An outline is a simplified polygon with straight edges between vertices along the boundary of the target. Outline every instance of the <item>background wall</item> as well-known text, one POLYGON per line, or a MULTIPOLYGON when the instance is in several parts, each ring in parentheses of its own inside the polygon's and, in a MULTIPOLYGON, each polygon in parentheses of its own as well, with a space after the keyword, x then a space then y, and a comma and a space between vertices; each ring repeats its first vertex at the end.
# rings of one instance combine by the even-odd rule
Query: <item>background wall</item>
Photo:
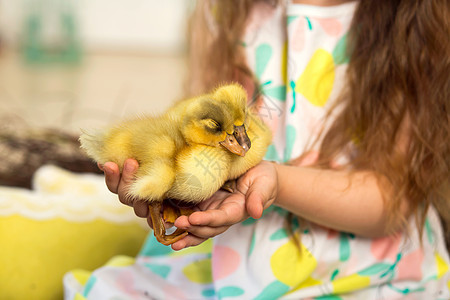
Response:
POLYGON ((183 85, 186 74, 186 35, 188 18, 194 2, 182 0, 159 1, 152 0, 1 0, 0 5, 0 118, 8 117, 35 127, 55 127, 76 133, 82 128, 107 124, 118 119, 142 113, 160 113, 183 95, 183 85), (61 49, 68 48, 64 55, 60 55, 61 49))
POLYGON ((165 1, 155 0, 0 0, 0 33, 7 42, 17 44, 23 36, 23 29, 26 16, 31 11, 45 10, 46 22, 53 25, 51 34, 56 32, 54 12, 63 7, 69 7, 76 17, 78 29, 84 45, 88 51, 96 51, 100 50, 113 51, 130 50, 142 52, 149 51, 155 53, 182 53, 185 49, 185 36, 188 13, 196 1, 176 0, 165 1))

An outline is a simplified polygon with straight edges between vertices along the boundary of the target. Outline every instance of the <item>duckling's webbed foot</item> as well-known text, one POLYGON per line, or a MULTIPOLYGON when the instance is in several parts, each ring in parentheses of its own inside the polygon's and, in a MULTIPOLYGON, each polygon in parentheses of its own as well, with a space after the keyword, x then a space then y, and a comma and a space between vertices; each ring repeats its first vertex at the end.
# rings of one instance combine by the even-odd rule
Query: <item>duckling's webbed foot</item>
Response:
POLYGON ((188 231, 177 228, 171 235, 166 235, 165 222, 173 223, 179 215, 190 215, 191 211, 179 208, 172 205, 167 205, 162 206, 161 202, 150 203, 149 207, 150 215, 153 225, 154 234, 157 240, 162 244, 166 245, 170 245, 183 238, 188 235, 188 231), (161 213, 163 207, 163 216, 161 213))

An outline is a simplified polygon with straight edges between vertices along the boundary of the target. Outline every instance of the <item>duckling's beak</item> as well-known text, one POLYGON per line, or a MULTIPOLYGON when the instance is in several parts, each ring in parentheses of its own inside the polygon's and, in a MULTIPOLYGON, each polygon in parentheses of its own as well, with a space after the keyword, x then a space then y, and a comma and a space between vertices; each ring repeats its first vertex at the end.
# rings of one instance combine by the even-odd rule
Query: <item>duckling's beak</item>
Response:
POLYGON ((235 126, 233 134, 227 134, 226 139, 219 143, 231 152, 240 156, 244 157, 247 151, 250 149, 251 145, 250 139, 249 139, 245 129, 244 125, 240 126, 235 126))
POLYGON ((240 146, 244 149, 245 153, 251 148, 251 142, 248 136, 244 125, 240 125, 242 126, 235 126, 234 129, 235 129, 233 134, 240 146))

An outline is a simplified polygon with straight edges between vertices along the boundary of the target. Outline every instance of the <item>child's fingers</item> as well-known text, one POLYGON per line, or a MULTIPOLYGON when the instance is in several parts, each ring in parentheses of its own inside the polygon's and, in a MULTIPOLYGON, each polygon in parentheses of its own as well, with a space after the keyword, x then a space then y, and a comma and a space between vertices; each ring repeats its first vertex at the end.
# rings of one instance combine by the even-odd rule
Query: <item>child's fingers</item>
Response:
POLYGON ((201 238, 191 234, 187 235, 187 236, 171 245, 172 249, 176 251, 182 250, 183 249, 187 247, 197 246, 207 240, 206 238, 201 238))
POLYGON ((268 208, 275 200, 276 194, 274 186, 269 182, 262 177, 258 180, 253 181, 253 182, 248 188, 246 195, 246 208, 248 213, 252 218, 257 219, 261 217, 263 213, 264 209, 268 208))
POLYGON ((132 159, 127 159, 124 164, 124 169, 123 167, 122 175, 119 182, 117 192, 119 199, 122 203, 127 205, 132 206, 133 202, 134 199, 129 198, 127 194, 129 187, 133 182, 135 178, 134 175, 138 168, 138 164, 136 160, 132 159))
POLYGON ((196 226, 209 226, 213 227, 228 226, 235 224, 241 221, 247 217, 247 212, 246 214, 245 208, 242 208, 243 205, 232 203, 227 203, 216 209, 211 209, 204 211, 195 212, 190 215, 188 219, 190 224, 196 226))
POLYGON ((184 215, 181 215, 175 220, 174 225, 175 226, 178 228, 183 229, 187 229, 191 224, 189 222, 188 216, 184 215))
POLYGON ((116 195, 118 190, 120 179, 120 174, 119 170, 118 165, 112 162, 106 162, 101 169, 104 171, 105 177, 105 182, 108 188, 112 193, 116 193, 116 195))
POLYGON ((191 225, 188 229, 187 227, 188 232, 193 235, 198 237, 208 239, 206 238, 211 238, 220 234, 226 231, 230 226, 221 226, 217 227, 203 226, 193 226, 191 225))
POLYGON ((134 201, 133 206, 134 211, 137 216, 142 218, 146 218, 149 214, 149 209, 148 202, 140 200, 136 201, 134 201))
POLYGON ((255 185, 250 188, 247 195, 246 207, 248 212, 251 217, 255 219, 259 219, 262 215, 264 209, 268 207, 270 205, 264 205, 271 203, 270 200, 265 198, 269 198, 262 193, 261 192, 260 188, 255 185))

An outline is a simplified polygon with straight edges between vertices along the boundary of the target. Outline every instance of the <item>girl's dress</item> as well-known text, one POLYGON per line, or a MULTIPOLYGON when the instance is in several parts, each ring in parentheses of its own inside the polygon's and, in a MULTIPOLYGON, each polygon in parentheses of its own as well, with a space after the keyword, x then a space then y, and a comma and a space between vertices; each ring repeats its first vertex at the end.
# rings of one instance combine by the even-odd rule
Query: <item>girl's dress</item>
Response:
MULTIPOLYGON (((160 244, 150 235, 137 258, 116 257, 103 267, 91 273, 79 270, 68 273, 63 280, 67 299, 279 299, 450 299, 449 287, 450 283, 449 256, 444 244, 441 225, 436 213, 432 208, 428 214, 423 234, 420 238, 411 219, 411 232, 377 239, 367 239, 343 232, 338 232, 312 224, 301 233, 301 252, 286 231, 286 211, 272 205, 259 220, 250 219, 233 226, 224 233, 197 246, 176 252, 160 244)), ((352 2, 334 7, 319 7, 295 4, 274 8, 262 3, 256 5, 251 15, 243 44, 249 64, 258 78, 263 92, 263 101, 257 104, 260 115, 270 126, 274 134, 274 141, 267 153, 267 159, 285 162, 302 154, 312 140, 322 130, 324 115, 340 91, 346 66, 346 36, 356 4, 352 2)), ((313 150, 304 163, 314 160, 315 154, 313 150)), ((294 228, 299 224, 292 222, 294 228)))

